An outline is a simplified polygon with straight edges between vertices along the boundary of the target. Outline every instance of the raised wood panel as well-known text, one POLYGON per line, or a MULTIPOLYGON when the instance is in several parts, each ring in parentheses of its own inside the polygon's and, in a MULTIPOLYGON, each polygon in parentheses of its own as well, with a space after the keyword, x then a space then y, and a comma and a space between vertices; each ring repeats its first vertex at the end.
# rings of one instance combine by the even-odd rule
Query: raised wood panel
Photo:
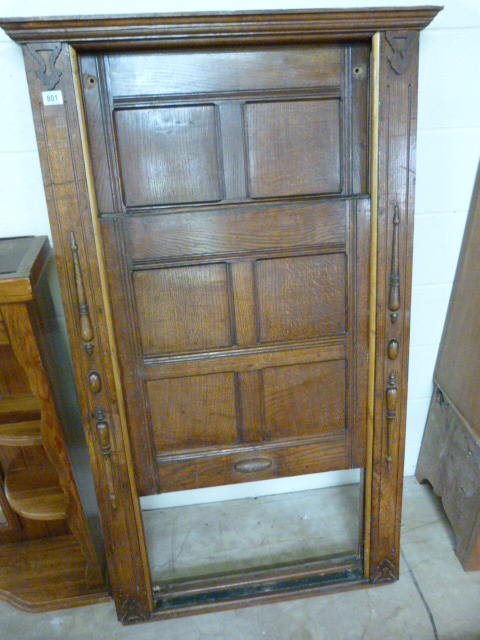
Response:
POLYGON ((118 110, 114 112, 114 119, 125 205, 129 207, 188 202, 216 201, 221 199, 218 157, 216 135, 215 108, 212 104, 201 106, 167 107, 152 109, 118 110))
POLYGON ((270 448, 266 445, 241 448, 221 454, 206 455, 194 457, 158 457, 158 473, 163 491, 177 491, 212 486, 278 478, 327 471, 345 469, 349 467, 346 451, 345 437, 327 439, 323 442, 307 442, 299 444, 282 444, 270 448), (264 464, 258 464, 259 459, 264 464))
POLYGON ((335 99, 246 103, 244 108, 246 125, 249 178, 249 194, 255 198, 331 193, 339 193, 341 188, 340 153, 341 149, 340 126, 340 99, 335 99))
POLYGON ((293 47, 289 50, 274 48, 244 51, 241 57, 232 51, 145 54, 109 56, 111 91, 114 97, 129 97, 191 93, 229 92, 238 91, 292 88, 299 87, 339 86, 343 68, 343 48, 338 46, 318 47, 293 47))
POLYGON ((181 449, 193 449, 204 446, 231 444, 237 442, 236 413, 234 383, 234 374, 220 374, 147 382, 152 422, 154 443, 157 451, 181 449))
POLYGON ((305 364, 267 369, 263 372, 263 386, 265 422, 263 428, 263 435, 266 440, 272 440, 280 438, 310 436, 341 432, 345 428, 346 364, 344 360, 331 362, 305 364))
POLYGON ((259 342, 269 342, 310 338, 345 333, 345 303, 346 291, 344 254, 332 254, 262 260, 255 262, 255 278, 257 290, 258 308, 259 342))
POLYGON ((173 215, 165 214, 128 217, 126 224, 126 240, 129 254, 134 261, 158 260, 193 255, 207 255, 224 254, 232 252, 239 253, 331 244, 345 244, 347 224, 345 201, 324 201, 320 202, 286 203, 271 205, 259 205, 211 210, 180 212, 173 215))
POLYGON ((232 337, 227 267, 224 263, 209 265, 140 271, 134 272, 133 280, 143 352, 147 354, 205 349, 232 345, 232 337))

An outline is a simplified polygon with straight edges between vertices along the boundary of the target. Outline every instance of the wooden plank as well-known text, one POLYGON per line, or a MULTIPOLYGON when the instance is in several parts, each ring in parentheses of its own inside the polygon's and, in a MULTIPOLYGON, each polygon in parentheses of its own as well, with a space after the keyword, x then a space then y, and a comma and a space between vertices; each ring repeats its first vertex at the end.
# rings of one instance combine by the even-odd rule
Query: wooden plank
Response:
POLYGON ((159 481, 163 491, 174 491, 277 478, 327 471, 348 469, 346 438, 342 436, 326 438, 322 441, 310 439, 297 443, 284 443, 243 447, 239 446, 227 453, 215 451, 210 455, 206 452, 199 451, 194 454, 157 455, 159 481))
POLYGON ((200 211, 177 212, 173 215, 163 215, 131 216, 126 222, 127 249, 133 261, 138 263, 192 256, 222 255, 230 253, 243 254, 252 252, 334 245, 345 245, 347 236, 346 203, 340 199, 289 203, 281 202, 273 204, 226 207, 221 210, 204 209, 200 211))
POLYGON ((337 46, 318 48, 293 48, 283 51, 280 56, 276 50, 253 50, 244 52, 241 59, 233 52, 197 52, 186 55, 182 53, 139 54, 126 57, 114 55, 109 58, 111 86, 113 97, 121 97, 160 94, 164 96, 186 93, 236 92, 241 91, 301 87, 336 86, 340 85, 340 75, 343 69, 342 48, 337 46), (131 70, 129 74, 124 74, 125 64, 131 70))
POLYGON ((145 375, 147 380, 153 380, 186 376, 219 373, 228 371, 232 372, 253 371, 262 370, 268 367, 285 366, 291 364, 326 361, 344 359, 346 355, 346 342, 344 338, 337 338, 336 340, 330 339, 314 342, 306 345, 301 343, 297 344, 281 345, 277 347, 263 347, 239 349, 213 353, 165 358, 149 359, 145 361, 146 368, 145 375))

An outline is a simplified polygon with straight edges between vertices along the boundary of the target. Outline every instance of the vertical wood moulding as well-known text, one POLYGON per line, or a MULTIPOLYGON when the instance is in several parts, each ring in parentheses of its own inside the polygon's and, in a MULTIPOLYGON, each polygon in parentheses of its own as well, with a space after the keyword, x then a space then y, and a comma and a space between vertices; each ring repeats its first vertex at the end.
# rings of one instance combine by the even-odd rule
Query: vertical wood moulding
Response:
POLYGON ((368 354, 369 360, 368 381, 367 448, 365 478, 365 514, 364 537, 364 573, 366 578, 370 578, 370 563, 372 495, 373 451, 373 429, 375 406, 375 364, 376 342, 376 300, 377 278, 377 224, 378 202, 378 150, 379 104, 380 42, 380 32, 373 36, 372 42, 371 65, 371 86, 370 125, 371 129, 370 152, 371 163, 370 168, 371 222, 370 237, 371 246, 370 261, 370 289, 369 312, 369 343, 368 354))
MULTIPOLYGON (((99 405, 105 407, 113 428, 120 423, 115 406, 114 384, 101 298, 99 278, 92 225, 87 216, 90 210, 85 169, 84 150, 81 143, 79 116, 76 100, 68 45, 63 44, 57 63, 62 72, 58 86, 63 95, 63 105, 43 108, 41 96, 42 88, 35 76, 36 64, 29 51, 29 46, 23 47, 38 146, 62 294, 65 305, 65 317, 72 346, 71 351, 85 434, 89 449, 95 487, 99 502, 106 498, 108 489, 102 471, 103 462, 92 426, 92 416, 99 405), (83 274, 86 299, 90 305, 90 314, 96 348, 90 356, 86 356, 78 332, 75 285, 73 279, 73 268, 69 245, 70 233, 73 229, 78 243, 78 258, 83 274), (103 382, 101 391, 92 395, 88 382, 88 373, 92 367, 98 372, 103 382)), ((139 547, 145 541, 136 524, 125 456, 128 445, 118 431, 112 433, 112 456, 118 471, 118 509, 114 515, 106 509, 101 511, 102 526, 110 574, 111 587, 119 611, 122 600, 134 595, 138 599, 140 607, 148 617, 151 608, 150 583, 145 580, 145 567, 139 547)))
MULTIPOLYGON (((118 400, 117 407, 124 442, 127 446, 129 439, 123 400, 123 395, 115 343, 113 325, 109 302, 105 264, 101 239, 92 170, 86 136, 86 130, 76 52, 72 47, 68 47, 72 68, 72 74, 79 122, 81 141, 85 163, 86 179, 89 198, 92 223, 99 271, 103 305, 109 343, 110 353, 116 393, 118 400)), ((129 447, 125 446, 125 453, 127 460, 127 469, 138 534, 138 540, 144 572, 147 599, 150 611, 153 609, 153 602, 150 576, 148 566, 148 562, 139 503, 133 471, 133 463, 129 447)))
POLYGON ((382 573, 381 581, 398 578, 400 521, 403 476, 409 329, 409 305, 411 285, 411 247, 413 228, 413 185, 415 166, 416 103, 412 101, 412 94, 416 95, 416 86, 418 46, 418 32, 401 31, 381 34, 379 122, 383 123, 379 131, 379 154, 378 229, 377 267, 379 276, 377 284, 376 370, 373 451, 371 535, 371 546, 376 552, 370 556, 370 577, 373 581, 382 573), (387 449, 388 443, 387 392, 390 373, 395 373, 398 398, 395 428, 391 434, 391 460, 387 461, 387 449), (393 324, 390 315, 390 271, 397 261, 402 294, 399 301, 398 314, 393 324), (388 355, 388 342, 397 340, 400 357, 393 367, 388 355), (397 224, 398 220, 397 211, 401 212, 401 225, 397 224), (387 561, 391 569, 384 575, 387 561), (398 262, 395 256, 398 248, 398 262))

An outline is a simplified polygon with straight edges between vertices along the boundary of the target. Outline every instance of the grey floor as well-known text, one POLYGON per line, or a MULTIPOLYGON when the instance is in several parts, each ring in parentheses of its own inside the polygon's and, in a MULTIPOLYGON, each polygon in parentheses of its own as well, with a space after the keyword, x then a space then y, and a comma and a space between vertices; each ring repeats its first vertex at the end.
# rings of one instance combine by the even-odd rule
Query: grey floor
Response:
MULTIPOLYGON (((42 614, 25 614, 0 601, 0 640, 15 638, 37 640, 68 639, 128 639, 143 640, 158 638, 165 640, 240 640, 407 639, 480 640, 480 573, 464 573, 454 554, 454 537, 439 503, 427 486, 419 486, 412 477, 405 482, 401 554, 401 579, 393 585, 331 595, 128 627, 122 627, 117 621, 112 603, 42 614)), ((221 523, 211 534, 198 537, 194 532, 210 526, 214 506, 197 509, 196 522, 188 521, 182 510, 172 510, 170 524, 163 517, 161 525, 154 514, 145 515, 147 534, 154 539, 163 525, 171 538, 170 557, 163 561, 152 558, 152 572, 159 577, 182 574, 194 558, 193 549, 201 544, 207 561, 194 567, 196 571, 206 573, 226 565, 224 552, 241 523, 230 521, 229 506, 218 505, 220 516, 214 520, 221 523), (216 553, 206 547, 210 535, 224 541, 216 553)), ((319 494, 310 493, 295 499, 296 510, 290 513, 286 528, 283 510, 285 501, 276 498, 257 500, 253 509, 251 522, 257 522, 243 548, 258 550, 242 554, 247 565, 255 559, 265 537, 270 538, 275 524, 281 522, 279 543, 291 547, 291 542, 306 534, 311 542, 297 547, 294 556, 302 549, 307 553, 322 543, 322 523, 315 519, 315 510, 309 500, 318 506, 319 494)), ((343 505, 350 504, 354 489, 347 488, 343 505)), ((266 549, 267 560, 275 556, 276 552, 271 543, 266 549)), ((341 531, 354 531, 349 516, 341 531)), ((153 548, 152 555, 165 549, 153 548)), ((197 548, 197 558, 202 554, 197 548)))

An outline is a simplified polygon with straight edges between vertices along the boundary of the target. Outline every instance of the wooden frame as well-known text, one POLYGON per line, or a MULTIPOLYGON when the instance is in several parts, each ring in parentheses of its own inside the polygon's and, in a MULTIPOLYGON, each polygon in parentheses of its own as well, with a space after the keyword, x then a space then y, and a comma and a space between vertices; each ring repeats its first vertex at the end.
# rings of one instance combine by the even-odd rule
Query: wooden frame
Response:
POLYGON ((15 41, 23 45, 34 120, 77 385, 102 520, 113 595, 121 622, 145 620, 151 616, 166 617, 392 581, 398 577, 406 402, 414 193, 418 34, 438 14, 439 6, 401 9, 178 15, 105 18, 10 20, 0 24, 15 41), (371 217, 370 342, 368 449, 364 489, 365 514, 363 538, 364 566, 347 561, 327 566, 304 566, 288 572, 280 569, 248 576, 184 585, 176 606, 162 608, 155 600, 150 579, 138 497, 136 491, 110 311, 104 259, 97 224, 96 208, 76 59, 76 52, 112 50, 185 48, 266 44, 317 43, 338 40, 373 40, 372 57, 370 179, 371 217), (42 105, 42 91, 61 90, 64 104, 47 110, 42 105), (286 587, 265 592, 259 587, 268 579, 273 584, 287 581, 286 587), (92 381, 93 372, 103 381, 99 389, 92 381), (194 598, 194 594, 210 594, 212 598, 194 598), (252 587, 239 592, 239 584, 252 587))

